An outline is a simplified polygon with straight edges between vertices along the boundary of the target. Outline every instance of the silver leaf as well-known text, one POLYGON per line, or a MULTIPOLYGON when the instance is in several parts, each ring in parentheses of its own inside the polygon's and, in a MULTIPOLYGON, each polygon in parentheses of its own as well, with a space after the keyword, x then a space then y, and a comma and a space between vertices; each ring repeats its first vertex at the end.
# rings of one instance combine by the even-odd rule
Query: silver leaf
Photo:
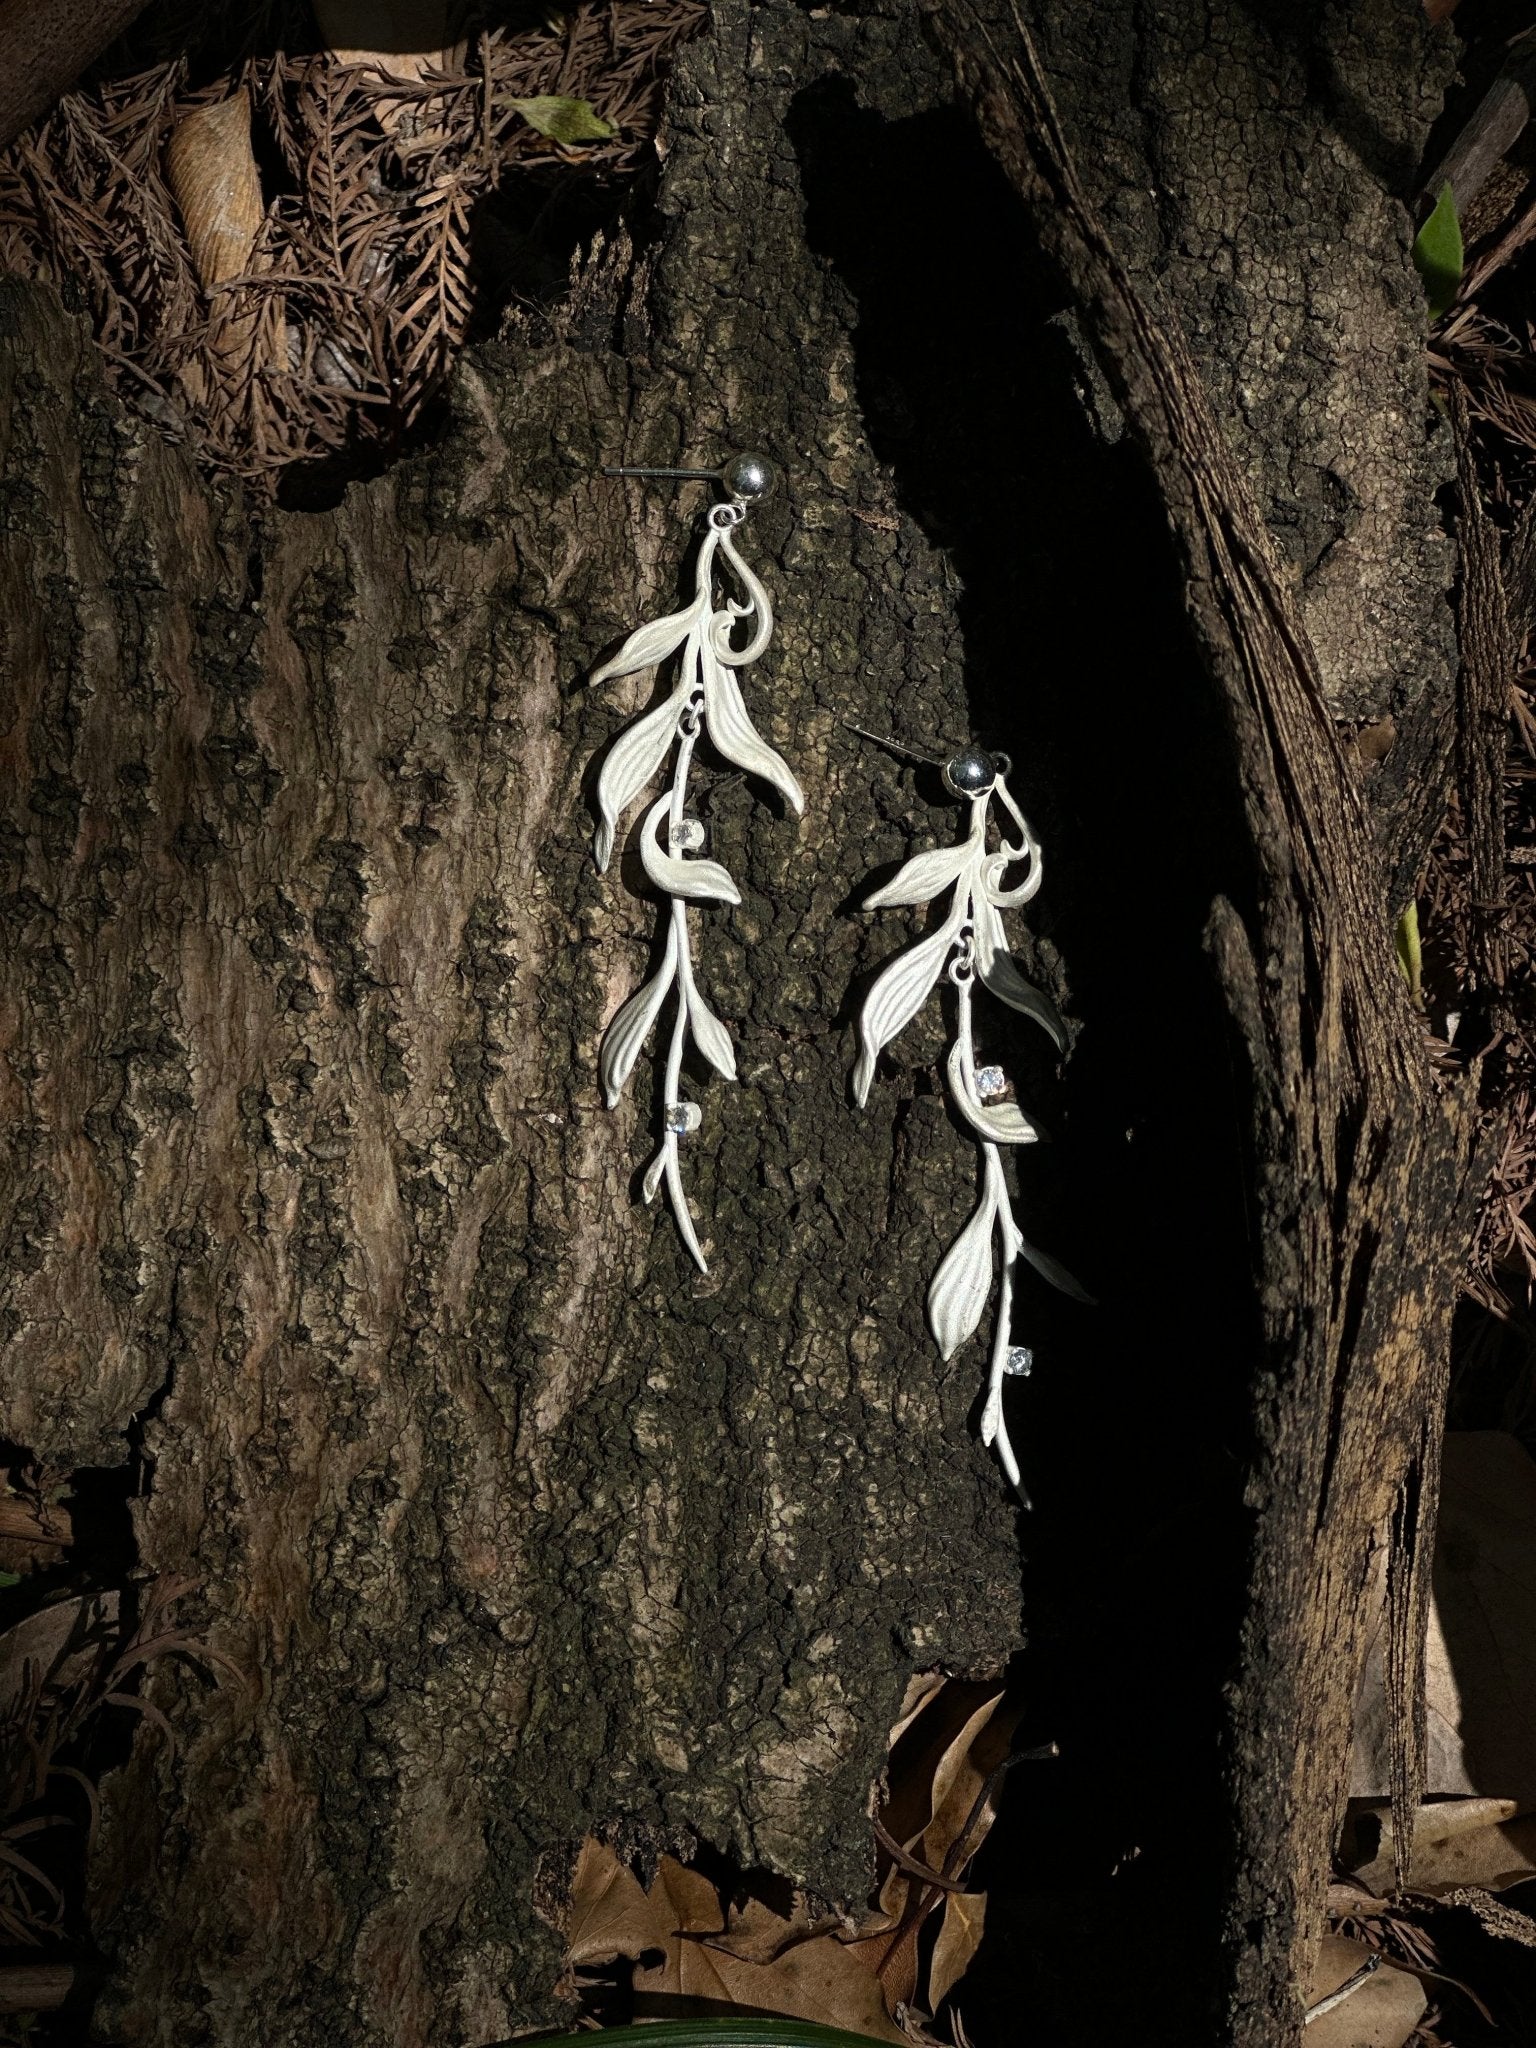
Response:
POLYGON ((774 619, 771 602, 764 587, 738 552, 728 532, 720 531, 720 548, 731 564, 746 595, 745 604, 729 602, 726 611, 713 614, 708 627, 709 645, 717 658, 729 667, 745 666, 755 661, 767 647, 773 629, 774 619), (730 631, 737 620, 752 614, 756 615, 756 624, 750 641, 738 649, 730 645, 730 631))
POLYGON ((1032 1505, 1023 1483, 1017 1461, 1003 1416, 1000 1381, 994 1376, 989 1388, 979 1428, 980 1441, 994 1450, 1006 1476, 1018 1495, 1021 1506, 1027 1509, 1032 1505))
POLYGON ((985 864, 982 879, 982 892, 989 901, 1000 907, 1016 907, 1031 900, 1038 891, 1043 878, 1043 868, 1037 852, 1027 848, 1017 851, 1005 847, 1004 851, 992 855, 985 864), (1003 879, 1008 869, 1026 864, 1025 880, 1011 888, 1005 888, 1003 879))
POLYGON ((1096 1305, 1094 1297, 1055 1259, 1019 1236, 1017 1240, 1019 1254, 1026 1260, 1052 1285, 1072 1298, 1086 1305, 1096 1305))
POLYGON ((675 1142, 667 1138, 649 1163, 642 1180, 642 1193, 644 1201, 648 1204, 654 1200, 667 1164, 667 1151, 675 1142))
POLYGON ((707 594, 700 594, 685 610, 641 625, 632 633, 615 655, 591 675, 592 687, 658 665, 683 645, 690 632, 700 621, 707 607, 707 594))
POLYGON ((643 868, 653 884, 668 894, 690 900, 709 900, 740 904, 740 894, 725 868, 714 861, 676 857, 663 849, 659 836, 672 802, 671 794, 665 794, 647 812, 641 828, 640 845, 643 868))
POLYGON ((930 1286, 926 1303, 930 1329, 946 1362, 976 1330, 991 1290, 993 1271, 992 1235, 997 1211, 996 1193, 987 1185, 975 1211, 946 1254, 930 1286))
POLYGON ((1014 907, 1027 902, 1038 892, 1043 880, 1043 855, 1040 845, 1011 792, 1004 776, 998 776, 996 794, 1017 825, 1021 836, 1019 843, 1009 842, 1004 832, 1002 851, 988 862, 984 886, 986 895, 999 907, 1014 907), (1011 889, 1004 889, 1002 879, 1008 867, 1027 864, 1024 882, 1011 889))
POLYGON ((736 1066, 733 1046, 727 1029, 710 1008, 691 977, 686 992, 689 1021, 693 1037, 702 1055, 716 1071, 726 1079, 736 1079, 736 1066))
POLYGON ((609 1025, 603 1041, 600 1059, 600 1078, 609 1108, 616 1106, 619 1096, 676 976, 678 959, 676 924, 670 925, 665 953, 655 975, 626 1001, 609 1025))
POLYGON ((1002 1429, 1001 1396, 1001 1382, 995 1378, 990 1385, 980 1421, 978 1435, 983 1446, 992 1446, 1002 1429))
POLYGON ((1003 1002, 1036 1022, 1051 1036, 1060 1053, 1066 1050, 1066 1028, 1052 1000, 1023 976, 1007 947, 1001 918, 996 909, 981 895, 974 902, 977 970, 984 985, 1003 1002))
POLYGON ((669 1139, 666 1155, 666 1179, 675 1222, 685 1245, 702 1273, 707 1273, 708 1266, 697 1237, 690 1210, 682 1184, 675 1139, 669 1139))
POLYGON ((863 908, 870 909, 930 903, 945 887, 956 882, 971 858, 973 849, 968 842, 955 846, 929 849, 909 859, 888 882, 868 897, 863 908))
POLYGON ((689 696, 686 682, 669 697, 624 731, 610 749, 598 778, 597 797, 600 821, 594 844, 596 863, 600 872, 605 871, 611 859, 618 819, 662 763, 675 735, 679 719, 689 696))
POLYGON ((782 757, 761 737, 748 716, 736 676, 705 649, 702 670, 705 695, 705 718, 710 740, 720 754, 738 768, 758 776, 780 791, 797 816, 804 811, 804 796, 800 784, 782 757))
POLYGON ((962 921, 963 905, 957 905, 937 930, 896 957, 875 981, 862 1008, 859 1026, 861 1049, 853 1080, 855 1098, 861 1106, 866 1103, 879 1052, 915 1016, 935 984, 962 921))

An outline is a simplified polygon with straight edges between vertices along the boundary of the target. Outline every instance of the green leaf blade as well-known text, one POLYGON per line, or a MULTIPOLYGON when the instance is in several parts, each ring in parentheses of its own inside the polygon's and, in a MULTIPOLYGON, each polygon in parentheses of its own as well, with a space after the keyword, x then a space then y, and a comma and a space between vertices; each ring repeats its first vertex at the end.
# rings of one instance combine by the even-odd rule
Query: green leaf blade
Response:
POLYGON ((1399 965, 1415 1002, 1422 1002, 1422 957, 1417 906, 1416 901, 1410 903, 1399 918, 1396 929, 1396 948, 1399 965))
POLYGON ((1417 234, 1412 248, 1412 259, 1425 285, 1431 321, 1439 319, 1454 302, 1463 274, 1464 252, 1461 229, 1451 185, 1447 183, 1442 186, 1434 207, 1417 234))
POLYGON ((557 142, 571 144, 611 139, 615 132, 613 125, 602 119, 586 100, 554 95, 541 95, 530 98, 510 100, 509 104, 539 133, 557 142))

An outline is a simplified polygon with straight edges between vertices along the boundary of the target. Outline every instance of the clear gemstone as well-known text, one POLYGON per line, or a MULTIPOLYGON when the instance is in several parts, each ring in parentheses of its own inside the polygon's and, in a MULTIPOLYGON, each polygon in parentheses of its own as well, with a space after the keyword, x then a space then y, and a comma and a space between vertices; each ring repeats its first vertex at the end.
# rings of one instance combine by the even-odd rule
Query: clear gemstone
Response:
POLYGON ((690 1102, 680 1102, 666 1106, 665 1127, 668 1132, 680 1135, 690 1133, 698 1128, 701 1120, 701 1112, 697 1104, 690 1102))
POLYGON ((984 1100, 1001 1095, 1008 1084, 1003 1069, 995 1065, 987 1065, 978 1069, 976 1075, 976 1083, 979 1096, 984 1100))
POLYGON ((670 833, 671 847, 674 852, 696 851, 705 844, 705 828, 699 819, 687 817, 670 833))
POLYGON ((1027 1376, 1031 1373, 1033 1365, 1033 1353, 1029 1347, 1016 1346, 1009 1349, 1003 1369, 1007 1375, 1020 1377, 1027 1376))

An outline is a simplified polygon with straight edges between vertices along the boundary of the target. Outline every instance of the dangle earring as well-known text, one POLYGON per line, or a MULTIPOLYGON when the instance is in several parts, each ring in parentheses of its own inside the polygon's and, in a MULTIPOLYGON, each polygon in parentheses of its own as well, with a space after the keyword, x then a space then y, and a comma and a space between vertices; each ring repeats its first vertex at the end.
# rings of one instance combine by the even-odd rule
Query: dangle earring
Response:
POLYGON ((603 475, 715 481, 725 494, 705 515, 691 601, 678 613, 641 625, 590 680, 595 685, 657 667, 682 650, 676 685, 670 695, 627 728, 612 745, 598 778, 595 856, 600 873, 608 868, 620 818, 676 745, 670 788, 644 813, 638 846, 645 875, 669 901, 665 949, 658 971, 623 1005, 608 1026, 600 1056, 600 1076, 608 1106, 613 1108, 669 993, 675 990, 675 1005, 665 1069, 659 1143, 642 1180, 644 1199, 652 1202, 664 1179, 678 1231, 701 1271, 708 1271, 680 1176, 679 1142, 700 1126, 701 1108, 681 1095, 682 1061, 690 1038, 708 1064, 727 1080, 737 1076, 730 1034, 703 997, 695 976, 688 906, 693 901, 741 902, 738 890, 724 867, 709 859, 687 857, 705 846, 705 825, 687 810, 687 779, 701 733, 727 762, 775 787, 798 816, 805 806, 801 787, 782 757, 762 739, 748 716, 736 675, 763 654, 773 630, 773 611, 766 591, 736 549, 734 534, 775 485, 774 470, 762 456, 741 453, 718 471, 609 467, 603 475), (741 596, 715 593, 722 566, 741 596), (746 644, 732 645, 733 630, 750 620, 746 644))
POLYGON ((981 1188, 977 1208, 944 1257, 928 1290, 926 1317, 945 1361, 976 1331, 992 1289, 994 1232, 1000 1253, 1001 1280, 980 1439, 993 1447, 1023 1506, 1029 1507, 1003 1411, 1003 1380, 1031 1372, 1033 1352, 1012 1340, 1012 1311, 1017 1262, 1021 1257, 1054 1285, 1084 1303, 1092 1300, 1059 1263, 1027 1242, 1015 1223, 1000 1147, 1032 1144, 1040 1133, 1014 1100, 1001 1067, 976 1064, 972 1010, 975 983, 1043 1027, 1062 1051, 1065 1033, 1053 1003, 1023 977, 1009 951, 1001 913, 1030 901, 1042 883, 1042 851, 1007 785, 1010 759, 973 745, 941 765, 948 792, 970 807, 969 828, 957 845, 918 853, 864 902, 867 909, 925 905, 952 888, 950 908, 937 929, 895 957, 876 978, 862 1007, 853 1091, 860 1106, 866 1105, 880 1051, 915 1017, 944 973, 955 990, 955 1030, 947 1061, 948 1086, 957 1109, 975 1133, 981 1157, 981 1188), (993 797, 1007 815, 997 820, 998 847, 989 850, 988 831, 993 797), (1008 870, 1022 869, 1021 880, 1006 888, 1008 870))

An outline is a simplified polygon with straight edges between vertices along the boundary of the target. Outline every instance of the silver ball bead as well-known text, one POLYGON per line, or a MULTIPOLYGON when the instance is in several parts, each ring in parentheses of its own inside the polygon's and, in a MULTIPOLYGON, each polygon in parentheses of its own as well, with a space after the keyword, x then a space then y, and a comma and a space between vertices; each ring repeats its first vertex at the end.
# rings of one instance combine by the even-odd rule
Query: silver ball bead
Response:
POLYGON ((770 495, 777 480, 773 466, 764 456, 746 451, 733 457, 722 470, 721 477, 726 489, 732 497, 749 503, 761 501, 770 495))
POLYGON ((983 749, 972 746, 947 762, 943 772, 946 785, 956 796, 971 797, 982 795, 992 788, 996 780, 997 768, 992 756, 983 749))

